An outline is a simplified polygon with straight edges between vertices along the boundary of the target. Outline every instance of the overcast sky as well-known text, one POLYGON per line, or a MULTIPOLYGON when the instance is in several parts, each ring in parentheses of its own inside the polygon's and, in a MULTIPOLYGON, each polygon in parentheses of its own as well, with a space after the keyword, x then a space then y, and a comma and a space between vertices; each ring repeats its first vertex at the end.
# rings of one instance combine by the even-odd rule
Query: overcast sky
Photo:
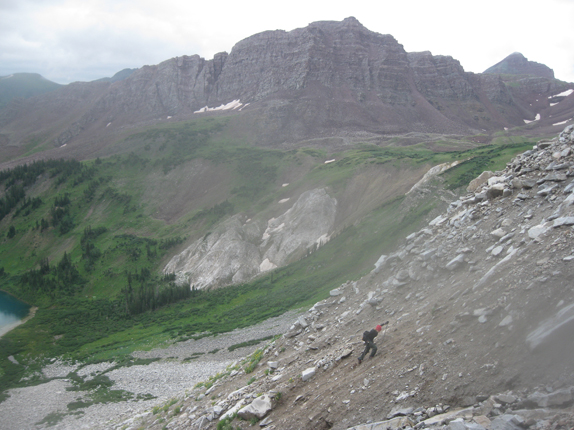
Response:
POLYGON ((434 54, 449 55, 458 60, 466 71, 481 72, 514 52, 520 52, 530 60, 545 64, 553 69, 558 79, 574 82, 574 32, 571 27, 574 16, 574 0, 487 0, 468 2, 457 0, 411 0, 337 1, 290 0, 282 2, 251 0, 220 1, 172 0, 0 0, 0 77, 17 72, 36 72, 53 81, 64 84, 75 81, 87 81, 110 76, 123 69, 155 64, 176 56, 197 54, 209 60, 220 51, 230 52, 235 43, 258 32, 277 29, 288 30, 303 27, 314 21, 343 19, 354 15, 366 28, 379 33, 393 35, 408 52, 430 51, 434 54))

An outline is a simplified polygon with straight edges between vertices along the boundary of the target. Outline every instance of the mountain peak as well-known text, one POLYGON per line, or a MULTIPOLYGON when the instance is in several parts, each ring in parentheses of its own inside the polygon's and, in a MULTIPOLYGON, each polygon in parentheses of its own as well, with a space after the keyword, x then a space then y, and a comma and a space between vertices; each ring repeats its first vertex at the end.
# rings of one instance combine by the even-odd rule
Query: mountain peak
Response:
POLYGON ((345 18, 342 22, 342 23, 347 25, 348 26, 357 26, 364 27, 360 22, 359 20, 352 16, 345 18))
POLYGON ((521 52, 514 52, 498 63, 484 71, 485 74, 502 74, 525 75, 532 75, 540 77, 554 79, 554 71, 550 68, 543 64, 528 60, 521 52))

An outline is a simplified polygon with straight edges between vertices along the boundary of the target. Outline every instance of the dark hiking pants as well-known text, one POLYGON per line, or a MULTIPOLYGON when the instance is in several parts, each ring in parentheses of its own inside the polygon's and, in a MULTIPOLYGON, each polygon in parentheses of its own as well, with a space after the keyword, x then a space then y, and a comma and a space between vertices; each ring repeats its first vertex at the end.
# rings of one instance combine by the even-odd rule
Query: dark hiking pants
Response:
POLYGON ((359 357, 359 361, 360 359, 362 361, 369 351, 370 349, 371 351, 370 357, 372 357, 376 354, 377 350, 377 348, 374 342, 372 341, 368 342, 365 342, 365 348, 363 352, 359 357))

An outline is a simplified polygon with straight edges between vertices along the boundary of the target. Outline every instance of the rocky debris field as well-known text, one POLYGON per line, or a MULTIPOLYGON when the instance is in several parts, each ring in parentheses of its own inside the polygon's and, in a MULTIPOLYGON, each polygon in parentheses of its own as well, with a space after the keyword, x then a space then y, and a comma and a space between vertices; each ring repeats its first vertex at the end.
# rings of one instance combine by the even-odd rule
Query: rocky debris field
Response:
MULTIPOLYGON (((574 428, 574 330, 574 294, 572 281, 574 273, 574 127, 570 126, 552 141, 542 141, 510 162, 503 171, 485 173, 470 184, 468 194, 451 203, 446 212, 431 220, 426 227, 406 237, 393 254, 381 256, 372 272, 357 281, 350 281, 331 291, 330 297, 300 315, 291 315, 280 336, 241 359, 225 357, 218 371, 195 386, 190 380, 186 391, 152 400, 141 400, 98 406, 97 414, 68 415, 54 428, 171 429, 246 429, 252 427, 272 429, 333 429, 376 430, 425 428, 456 430, 553 430, 574 428), (357 357, 363 351, 362 332, 389 321, 377 338, 378 354, 358 364, 357 357), (134 410, 111 414, 108 409, 128 406, 134 410)), ((181 364, 182 357, 191 355, 191 345, 181 344, 179 353, 150 351, 139 357, 181 364)), ((22 398, 16 393, 0 405, 0 413, 4 418, 11 412, 7 407, 22 398)), ((141 379, 152 378, 154 368, 150 366, 142 368, 141 379)), ((125 380, 126 389, 132 389, 136 382, 125 380)), ((424 194, 426 185, 414 191, 424 194)), ((247 337, 263 337, 254 333, 247 337)))
POLYGON ((441 428, 456 430, 574 429, 574 372, 572 332, 574 317, 574 293, 572 283, 574 252, 574 181, 574 127, 567 127, 558 138, 542 143, 513 159, 502 172, 487 172, 470 184, 468 194, 451 203, 447 212, 431 220, 427 227, 408 236, 394 254, 381 256, 373 271, 356 282, 347 282, 331 292, 331 298, 318 303, 297 318, 284 335, 204 385, 196 387, 165 409, 152 411, 129 422, 118 423, 118 428, 214 429, 234 417, 232 428, 247 428, 255 424, 270 429, 339 429, 374 430, 408 428, 441 428), (389 325, 377 336, 378 354, 359 365, 357 359, 362 350, 361 332, 389 320, 389 325))
POLYGON ((230 346, 271 336, 287 330, 296 314, 291 312, 277 318, 272 318, 258 325, 215 336, 171 344, 163 348, 146 351, 137 351, 132 354, 134 362, 122 365, 114 362, 103 362, 95 364, 69 363, 57 360, 44 368, 41 375, 32 375, 44 382, 34 386, 10 390, 8 399, 0 403, 1 429, 102 429, 115 428, 117 423, 146 412, 161 402, 168 402, 175 397, 182 396, 197 384, 238 361, 251 351, 254 347, 240 347, 229 351, 230 346), (117 400, 111 396, 101 398, 97 385, 89 385, 90 381, 100 381, 105 385, 108 377, 111 383, 110 390, 124 390, 123 398, 117 400))

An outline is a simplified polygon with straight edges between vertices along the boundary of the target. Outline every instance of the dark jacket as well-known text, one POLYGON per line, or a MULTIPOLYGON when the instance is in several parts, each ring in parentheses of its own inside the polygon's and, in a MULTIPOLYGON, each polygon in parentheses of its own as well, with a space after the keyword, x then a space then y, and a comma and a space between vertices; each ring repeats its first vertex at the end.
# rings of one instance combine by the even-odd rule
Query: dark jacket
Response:
POLYGON ((365 338, 364 340, 365 342, 370 341, 368 342, 373 342, 375 337, 378 335, 378 331, 375 329, 373 329, 369 331, 368 334, 365 334, 365 338))

